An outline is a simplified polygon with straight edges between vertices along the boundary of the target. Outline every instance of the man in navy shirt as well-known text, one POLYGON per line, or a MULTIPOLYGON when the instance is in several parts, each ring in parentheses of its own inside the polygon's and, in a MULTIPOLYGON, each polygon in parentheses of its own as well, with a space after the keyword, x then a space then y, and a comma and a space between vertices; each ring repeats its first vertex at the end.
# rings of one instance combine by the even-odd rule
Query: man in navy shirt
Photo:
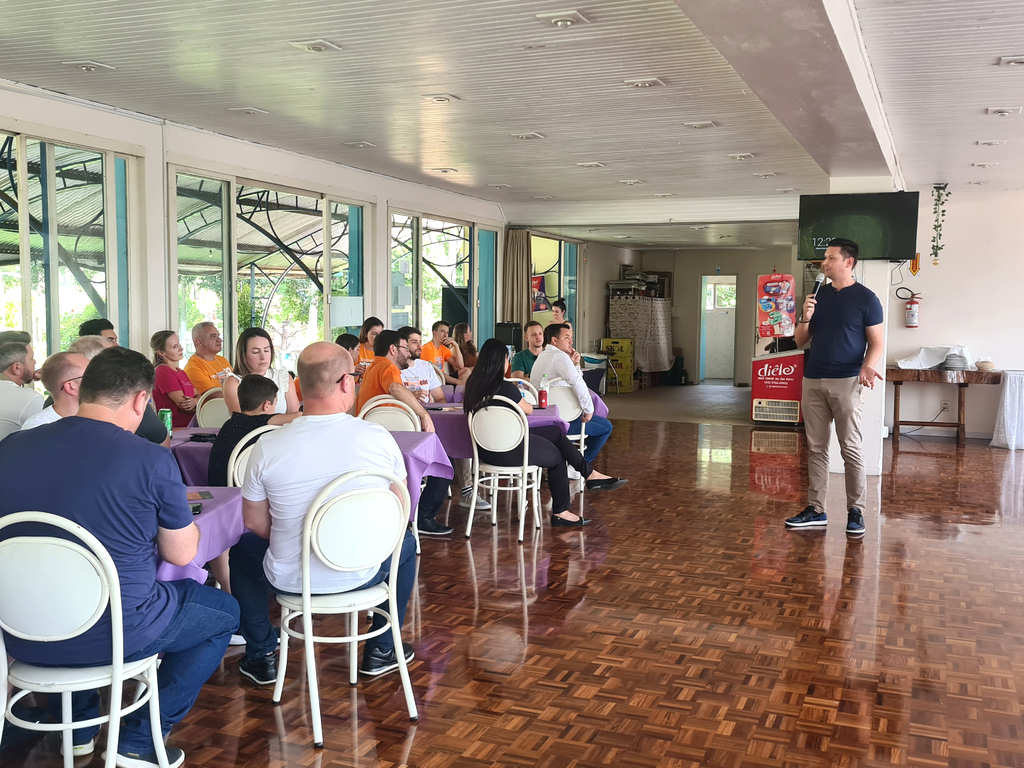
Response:
POLYGON ((875 294, 852 277, 859 253, 858 245, 849 239, 834 238, 826 250, 821 272, 832 281, 806 299, 795 333, 795 341, 802 346, 810 342, 810 350, 803 381, 802 411, 809 450, 809 472, 808 505, 800 514, 785 521, 788 528, 826 527, 825 503, 829 476, 829 444, 834 420, 844 462, 848 516, 846 534, 852 537, 863 537, 865 530, 863 514, 866 502, 866 473, 862 450, 861 417, 866 388, 872 388, 883 377, 876 368, 884 349, 883 309, 875 294))
MULTIPOLYGON (((193 521, 179 470, 169 450, 133 434, 147 409, 154 382, 154 367, 142 354, 116 346, 102 352, 90 362, 80 383, 80 405, 77 415, 10 436, 0 444, 0 516, 29 509, 57 514, 83 526, 100 540, 116 564, 121 588, 125 661, 138 660, 159 653, 165 654, 158 673, 161 726, 164 737, 188 712, 208 677, 217 667, 238 624, 238 604, 230 595, 190 580, 166 582, 156 581, 157 556, 175 565, 186 565, 196 556, 200 533, 193 521)), ((4 635, 8 653, 25 663, 55 666, 91 666, 111 663, 110 621, 104 618, 78 638, 41 644, 4 635)), ((123 718, 116 764, 124 768, 143 768, 157 764, 147 706, 123 718)), ((99 696, 95 690, 73 695, 74 720, 88 719, 98 713, 99 696)), ((74 756, 91 754, 98 725, 74 731, 74 756)), ((172 768, 185 761, 182 749, 167 747, 168 762, 172 768)), ((17 530, 19 534, 53 535, 53 529, 41 525, 38 530, 17 530)), ((3 586, 17 591, 17 583, 3 586)))

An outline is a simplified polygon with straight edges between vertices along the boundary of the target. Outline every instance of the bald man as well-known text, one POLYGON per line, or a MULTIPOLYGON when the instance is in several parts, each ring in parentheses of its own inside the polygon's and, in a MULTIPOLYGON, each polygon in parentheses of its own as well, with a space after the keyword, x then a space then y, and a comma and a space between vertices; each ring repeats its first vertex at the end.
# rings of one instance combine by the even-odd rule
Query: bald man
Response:
MULTIPOLYGON (((348 472, 366 469, 382 470, 405 484, 406 472, 403 457, 392 435, 382 426, 354 418, 347 413, 356 398, 352 359, 342 347, 328 342, 316 342, 302 351, 296 369, 303 386, 304 416, 260 438, 252 451, 242 488, 244 522, 249 531, 230 551, 231 590, 241 610, 240 632, 246 641, 246 652, 240 663, 240 673, 260 686, 275 684, 277 671, 276 655, 277 637, 270 623, 267 589, 294 594, 302 592, 301 541, 303 521, 312 501, 329 482, 348 472)), ((312 593, 339 593, 360 589, 386 581, 390 571, 390 558, 379 566, 352 572, 336 572, 314 559, 309 563, 312 593)), ((360 671, 375 677, 398 668, 398 659, 390 632, 366 641, 360 671)), ((403 621, 415 575, 415 538, 406 531, 399 564, 397 589, 399 621, 403 621)), ((384 479, 369 477, 352 482, 339 491, 389 486, 384 479)), ((403 643, 406 661, 414 657, 412 646, 403 643)), ((373 628, 383 627, 384 619, 374 616, 373 628)))
POLYGON ((84 355, 70 352, 58 352, 46 359, 41 369, 41 381, 53 399, 53 404, 45 408, 39 413, 27 420, 23 426, 22 431, 54 422, 62 418, 76 415, 79 407, 79 386, 89 361, 84 355))

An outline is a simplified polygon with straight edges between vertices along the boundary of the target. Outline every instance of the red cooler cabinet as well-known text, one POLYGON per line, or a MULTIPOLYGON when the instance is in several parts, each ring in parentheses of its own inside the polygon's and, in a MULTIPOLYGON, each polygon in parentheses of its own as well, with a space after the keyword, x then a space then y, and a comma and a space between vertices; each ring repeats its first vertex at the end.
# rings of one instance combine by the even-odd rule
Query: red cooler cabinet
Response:
POLYGON ((752 359, 751 399, 751 418, 758 422, 778 422, 795 424, 803 421, 800 406, 802 391, 802 382, 804 367, 804 350, 795 350, 752 359))

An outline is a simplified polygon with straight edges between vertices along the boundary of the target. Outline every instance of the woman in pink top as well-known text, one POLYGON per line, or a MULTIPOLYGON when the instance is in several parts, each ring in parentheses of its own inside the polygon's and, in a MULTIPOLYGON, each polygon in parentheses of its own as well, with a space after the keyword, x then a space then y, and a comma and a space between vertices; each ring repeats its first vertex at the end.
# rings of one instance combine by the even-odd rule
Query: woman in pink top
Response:
POLYGON ((172 423, 174 428, 187 427, 194 416, 196 407, 194 386, 179 365, 184 355, 182 346, 176 334, 172 331, 160 331, 152 335, 150 342, 156 374, 153 399, 157 409, 169 409, 172 414, 172 423))

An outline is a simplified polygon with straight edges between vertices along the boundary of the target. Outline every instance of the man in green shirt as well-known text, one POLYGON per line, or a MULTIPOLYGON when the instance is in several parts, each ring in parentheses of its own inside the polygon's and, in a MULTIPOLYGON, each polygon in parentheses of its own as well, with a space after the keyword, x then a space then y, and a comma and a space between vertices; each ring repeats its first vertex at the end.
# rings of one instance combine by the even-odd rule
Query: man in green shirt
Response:
POLYGON ((544 347, 544 335, 543 326, 538 321, 529 321, 524 327, 524 335, 527 343, 527 347, 514 355, 511 366, 512 370, 511 378, 529 381, 534 363, 544 347))

